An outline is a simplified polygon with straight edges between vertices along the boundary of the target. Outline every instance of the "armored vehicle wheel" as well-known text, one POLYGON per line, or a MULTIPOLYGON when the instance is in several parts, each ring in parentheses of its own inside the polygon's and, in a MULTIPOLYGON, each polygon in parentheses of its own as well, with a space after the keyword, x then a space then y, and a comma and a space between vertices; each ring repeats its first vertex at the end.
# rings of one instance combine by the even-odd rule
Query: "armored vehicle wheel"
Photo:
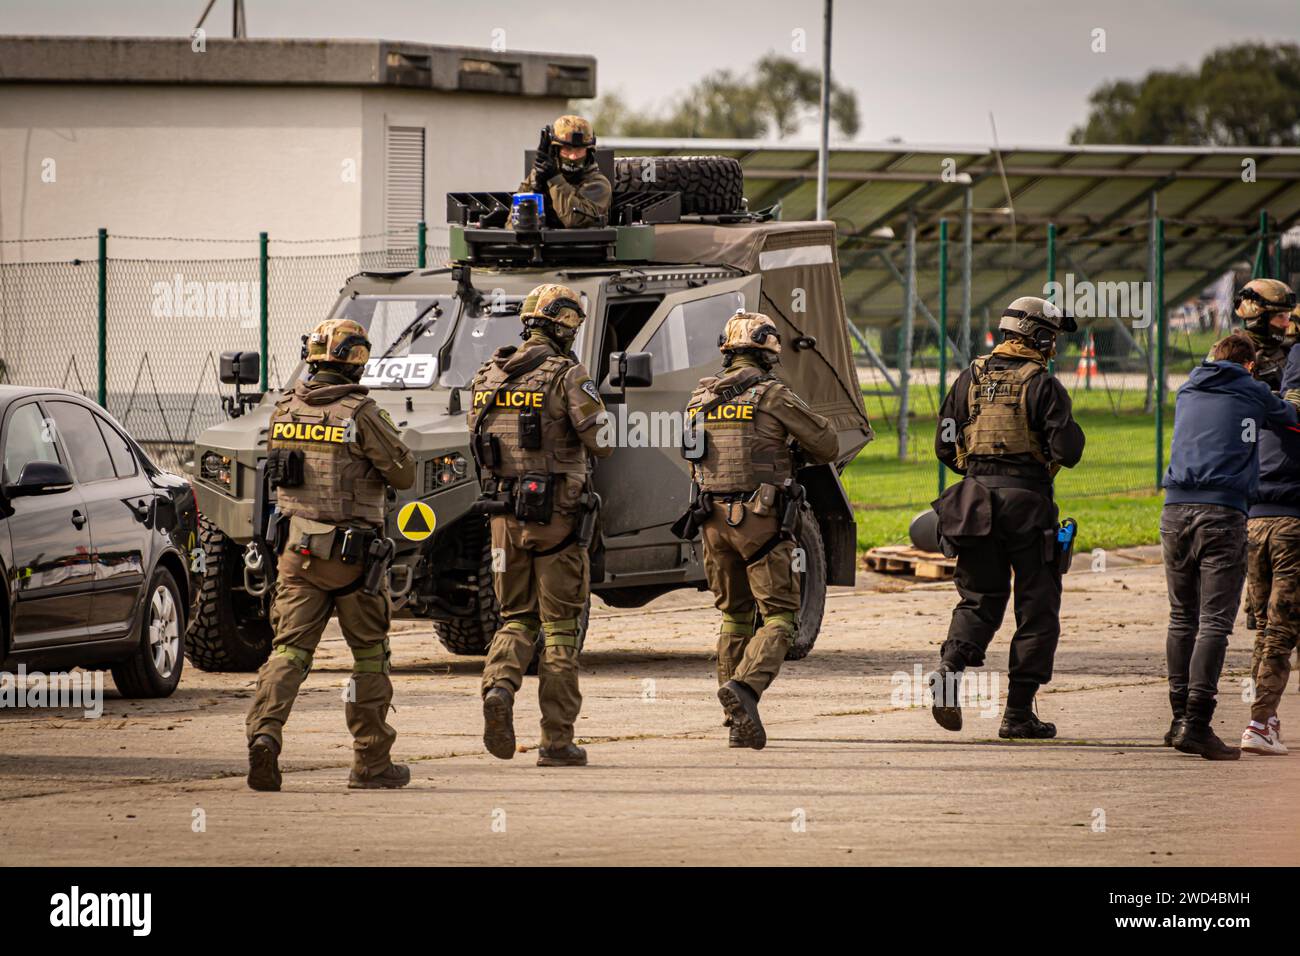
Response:
POLYGON ((617 193, 679 192, 681 197, 681 211, 683 215, 698 214, 709 215, 738 212, 743 206, 743 174, 739 161, 731 157, 708 156, 687 156, 653 157, 636 156, 615 158, 613 189, 617 193), (645 172, 653 161, 654 179, 648 182, 645 172))
POLYGON ((248 672, 257 670, 270 654, 273 633, 260 599, 249 595, 243 588, 243 548, 228 538, 214 525, 202 518, 200 536, 204 562, 201 588, 185 638, 185 654, 196 667, 204 671, 248 672))
POLYGON ((802 598, 798 633, 794 644, 786 654, 786 660, 801 660, 810 653, 819 633, 825 608, 827 572, 825 548, 818 524, 812 511, 805 506, 802 512, 796 537, 796 548, 801 549, 804 560, 803 570, 799 575, 802 598))
POLYGON ((495 633, 502 623, 493 586, 491 544, 488 524, 484 522, 468 522, 459 537, 460 554, 470 563, 477 557, 477 565, 464 582, 473 593, 471 613, 454 619, 434 621, 434 630, 440 641, 450 652, 460 655, 485 655, 495 633))

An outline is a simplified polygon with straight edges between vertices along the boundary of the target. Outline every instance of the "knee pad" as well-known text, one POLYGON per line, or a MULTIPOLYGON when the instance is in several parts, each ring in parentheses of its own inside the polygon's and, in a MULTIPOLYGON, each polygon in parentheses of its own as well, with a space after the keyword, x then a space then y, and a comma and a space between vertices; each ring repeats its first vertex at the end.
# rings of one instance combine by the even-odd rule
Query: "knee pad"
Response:
POLYGON ((522 636, 531 638, 541 626, 540 618, 532 616, 511 618, 503 624, 501 631, 516 633, 522 636))
POLYGON ((556 647, 571 647, 576 649, 578 645, 578 624, 577 617, 563 620, 543 622, 542 627, 544 634, 544 644, 545 648, 556 647))
POLYGON ((391 653, 389 640, 386 636, 381 642, 360 648, 352 647, 351 651, 354 658, 353 674, 377 673, 382 674, 389 674, 391 653))
POLYGON ((746 615, 740 615, 724 612, 719 636, 747 638, 752 636, 755 631, 755 624, 753 612, 746 615))
POLYGON ((304 676, 309 673, 313 662, 313 652, 289 645, 282 644, 274 647, 272 651, 272 655, 280 655, 288 658, 302 670, 304 676))
POLYGON ((788 634, 789 639, 793 639, 798 630, 798 613, 791 611, 780 611, 764 617, 765 624, 772 624, 788 634))

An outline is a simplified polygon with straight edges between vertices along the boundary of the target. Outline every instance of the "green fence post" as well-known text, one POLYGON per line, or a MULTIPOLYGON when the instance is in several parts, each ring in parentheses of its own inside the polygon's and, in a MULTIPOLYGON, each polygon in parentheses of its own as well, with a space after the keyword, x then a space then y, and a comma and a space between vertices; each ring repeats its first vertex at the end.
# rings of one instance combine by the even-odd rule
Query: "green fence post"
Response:
MULTIPOLYGON (((947 361, 948 274, 948 219, 939 219, 938 256, 939 281, 938 316, 939 329, 938 344, 939 352, 938 397, 937 401, 941 404, 946 393, 947 361)), ((944 462, 938 461, 938 491, 941 496, 946 486, 946 472, 944 462)), ((944 428, 944 423, 940 420, 937 427, 944 428)))
MULTIPOLYGON (((1048 286, 1055 281, 1056 269, 1056 227, 1054 223, 1047 223, 1046 270, 1046 282, 1048 286)), ((1049 373, 1054 373, 1056 367, 1055 358, 1049 360, 1048 367, 1049 373)), ((1053 303, 1064 311, 1064 303, 1053 303)), ((1048 300, 1052 302, 1052 297, 1044 295, 1048 300)))
POLYGON ((106 409, 107 387, 107 228, 98 228, 98 305, 97 328, 98 349, 97 402, 106 409))
POLYGON ((259 233, 260 314, 259 320, 261 368, 260 390, 264 393, 268 391, 269 339, 269 305, 268 282, 268 233, 264 231, 259 233))
POLYGON ((417 265, 420 270, 426 269, 426 244, 427 228, 425 220, 419 220, 417 228, 417 239, 418 243, 417 256, 417 265))
POLYGON ((1267 266, 1266 252, 1267 248, 1268 216, 1267 211, 1261 211, 1259 220, 1257 249, 1252 271, 1252 279, 1264 277, 1267 266))
POLYGON ((1274 240, 1274 247, 1273 278, 1286 282, 1287 278, 1283 273, 1282 238, 1282 228, 1279 224, 1279 231, 1274 240))
POLYGON ((1155 414, 1156 438, 1156 490, 1160 489, 1163 477, 1164 465, 1163 453, 1164 413, 1166 390, 1165 359, 1166 333, 1166 317, 1164 294, 1165 239, 1163 218, 1157 218, 1155 224, 1155 286, 1153 292, 1156 352, 1156 391, 1155 414))

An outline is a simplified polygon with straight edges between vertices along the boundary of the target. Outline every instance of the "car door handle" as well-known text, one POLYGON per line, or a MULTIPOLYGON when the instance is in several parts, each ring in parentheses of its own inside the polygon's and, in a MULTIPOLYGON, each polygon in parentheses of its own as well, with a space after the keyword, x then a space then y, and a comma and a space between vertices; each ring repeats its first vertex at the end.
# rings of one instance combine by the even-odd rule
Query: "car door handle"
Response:
POLYGON ((127 500, 124 502, 133 513, 135 517, 138 521, 144 522, 148 519, 151 500, 143 498, 138 501, 134 501, 127 500))
POLYGON ((71 520, 76 528, 81 529, 86 524, 87 518, 79 510, 75 510, 72 514, 71 520))

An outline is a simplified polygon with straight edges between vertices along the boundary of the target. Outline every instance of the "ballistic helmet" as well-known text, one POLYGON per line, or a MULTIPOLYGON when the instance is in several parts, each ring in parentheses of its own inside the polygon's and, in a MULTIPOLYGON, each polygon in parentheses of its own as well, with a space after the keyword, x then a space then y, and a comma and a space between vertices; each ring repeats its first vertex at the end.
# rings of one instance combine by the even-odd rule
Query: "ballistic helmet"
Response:
POLYGON ((543 284, 532 290, 526 298, 521 309, 521 320, 537 319, 548 320, 568 329, 578 330, 586 316, 580 301, 578 293, 566 286, 557 284, 543 284))
POLYGON ((1063 313, 1057 306, 1042 298, 1030 296, 1023 296, 1014 300, 1003 312, 998 325, 999 330, 1017 333, 1033 340, 1036 332, 1045 331, 1053 336, 1062 332, 1069 333, 1076 332, 1078 327, 1074 318, 1063 313))
POLYGON ((333 363, 351 365, 363 365, 369 360, 371 344, 367 338, 365 329, 355 321, 347 319, 330 319, 322 322, 308 335, 303 336, 302 358, 309 363, 333 363))
POLYGON ((558 117, 551 126, 551 143, 556 146, 595 148, 596 138, 591 123, 586 119, 580 116, 569 114, 558 117))
POLYGON ((1296 307, 1296 295, 1288 285, 1280 280, 1263 278, 1251 280, 1234 296, 1234 309, 1237 317, 1246 321, 1278 313, 1289 312, 1296 307))
POLYGON ((780 335, 772 320, 767 316, 761 313, 738 310, 727 322, 724 332, 719 338, 719 350, 725 352, 749 348, 765 350, 779 355, 781 351, 780 335))

